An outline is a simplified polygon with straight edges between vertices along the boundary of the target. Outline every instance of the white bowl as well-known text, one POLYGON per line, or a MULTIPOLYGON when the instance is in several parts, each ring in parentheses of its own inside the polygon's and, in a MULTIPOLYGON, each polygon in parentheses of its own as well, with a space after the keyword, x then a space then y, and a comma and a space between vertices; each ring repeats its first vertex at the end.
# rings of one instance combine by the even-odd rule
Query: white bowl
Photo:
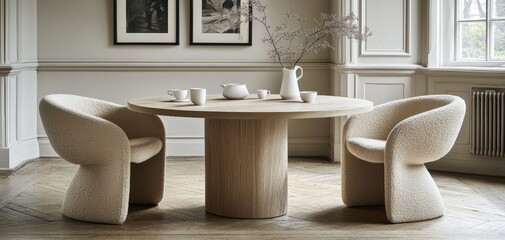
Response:
POLYGON ((316 99, 317 95, 317 91, 301 91, 300 94, 301 99, 306 103, 310 103, 314 101, 316 99))

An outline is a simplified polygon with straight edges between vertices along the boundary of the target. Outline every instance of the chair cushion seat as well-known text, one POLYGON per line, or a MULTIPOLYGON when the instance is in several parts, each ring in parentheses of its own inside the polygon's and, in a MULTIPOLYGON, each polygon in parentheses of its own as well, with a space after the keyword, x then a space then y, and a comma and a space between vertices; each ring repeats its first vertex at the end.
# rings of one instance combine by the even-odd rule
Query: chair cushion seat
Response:
POLYGON ((347 143, 347 147, 350 152, 355 156, 363 160, 374 163, 384 163, 384 156, 386 141, 384 140, 367 138, 355 137, 348 139, 347 143))
POLYGON ((129 139, 131 150, 131 162, 136 163, 141 163, 149 159, 158 153, 162 148, 162 142, 160 139, 153 137, 145 137, 141 138, 129 139))

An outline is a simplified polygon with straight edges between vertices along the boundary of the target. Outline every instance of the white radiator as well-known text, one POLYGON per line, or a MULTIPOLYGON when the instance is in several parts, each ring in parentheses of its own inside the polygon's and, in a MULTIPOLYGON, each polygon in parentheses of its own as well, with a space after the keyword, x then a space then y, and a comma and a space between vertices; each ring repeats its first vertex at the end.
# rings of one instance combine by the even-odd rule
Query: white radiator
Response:
POLYGON ((505 89, 498 88, 496 89, 489 89, 473 88, 472 111, 472 154, 477 155, 500 157, 504 157, 505 155, 505 89))

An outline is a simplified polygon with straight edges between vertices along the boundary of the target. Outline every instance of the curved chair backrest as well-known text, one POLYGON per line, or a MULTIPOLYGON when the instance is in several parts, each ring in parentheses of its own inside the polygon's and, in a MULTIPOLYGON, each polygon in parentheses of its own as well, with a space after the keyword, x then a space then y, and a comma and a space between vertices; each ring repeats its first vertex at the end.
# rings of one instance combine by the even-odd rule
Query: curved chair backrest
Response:
POLYGON ((402 144, 404 151, 408 151, 411 158, 412 163, 417 163, 415 159, 422 159, 422 162, 429 162, 438 160, 449 152, 456 140, 463 122, 466 110, 466 105, 463 99, 459 97, 450 95, 429 95, 411 99, 404 102, 399 102, 397 114, 403 119, 393 128, 388 138, 400 142, 414 141, 416 144, 402 144), (416 151, 419 149, 424 149, 424 151, 416 151))
POLYGON ((61 110, 79 114, 85 114, 103 118, 110 112, 110 110, 123 107, 123 106, 109 102, 104 101, 87 97, 80 96, 67 94, 54 94, 43 97, 42 101, 46 102, 61 110))
POLYGON ((104 118, 111 110, 121 108, 121 106, 116 104, 80 96, 60 94, 44 96, 39 105, 40 116, 45 130, 53 149, 62 157, 68 161, 78 164, 82 164, 91 163, 88 161, 101 161, 95 156, 108 156, 107 148, 102 145, 107 142, 112 147, 113 144, 120 144, 128 146, 128 140, 125 133, 118 126, 104 118))
MULTIPOLYGON (((372 112, 351 116, 351 118, 367 118, 366 123, 374 126, 368 126, 374 131, 368 131, 366 137, 385 140, 388 136, 394 127, 402 121, 410 117, 439 108, 458 103, 458 106, 462 104, 463 116, 465 109, 465 104, 463 100, 457 96, 447 95, 427 95, 423 96, 415 97, 392 101, 390 102, 375 106, 372 112)), ((357 131, 362 132, 358 128, 353 131, 357 131)))
POLYGON ((463 107, 465 102, 460 98, 456 96, 448 95, 426 95, 424 96, 414 97, 395 101, 387 103, 377 106, 387 107, 391 107, 392 115, 396 116, 400 121, 396 121, 395 120, 396 124, 402 120, 412 116, 416 115, 439 108, 445 107, 451 104, 455 104, 459 100, 463 101, 463 107))

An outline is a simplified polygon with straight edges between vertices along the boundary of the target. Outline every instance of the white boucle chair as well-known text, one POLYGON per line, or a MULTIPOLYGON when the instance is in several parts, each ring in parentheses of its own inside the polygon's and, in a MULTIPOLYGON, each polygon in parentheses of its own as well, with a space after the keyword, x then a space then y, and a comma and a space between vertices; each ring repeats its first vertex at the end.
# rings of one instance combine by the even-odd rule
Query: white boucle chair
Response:
POLYGON ((456 140, 464 118, 466 110, 465 102, 460 97, 448 95, 429 95, 395 101, 376 106, 373 111, 363 114, 353 116, 348 119, 343 128, 341 165, 342 171, 342 197, 345 204, 349 206, 362 206, 385 205, 386 213, 388 220, 393 223, 419 221, 431 219, 442 216, 444 212, 443 200, 435 183, 424 164, 438 160, 449 152, 456 140))
POLYGON ((127 217, 129 203, 136 204, 157 205, 163 197, 164 189, 165 157, 165 132, 161 120, 155 115, 142 114, 130 111, 126 107, 112 103, 80 96, 59 94, 45 96, 40 102, 39 109, 43 125, 52 146, 57 153, 64 159, 72 163, 80 165, 66 193, 62 209, 64 215, 70 218, 82 221, 115 224, 122 224, 127 217))

